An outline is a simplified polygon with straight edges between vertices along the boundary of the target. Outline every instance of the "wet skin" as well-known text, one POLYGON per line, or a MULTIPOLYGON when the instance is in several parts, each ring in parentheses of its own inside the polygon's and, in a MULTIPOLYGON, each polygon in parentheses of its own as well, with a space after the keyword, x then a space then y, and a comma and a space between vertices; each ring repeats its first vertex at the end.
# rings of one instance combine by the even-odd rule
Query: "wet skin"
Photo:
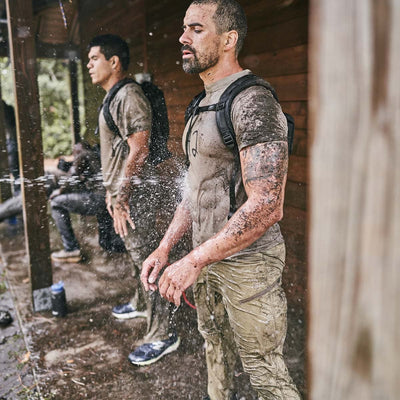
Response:
MULTIPOLYGON (((158 288, 161 295, 178 306, 183 292, 196 281, 203 267, 224 259, 247 247, 263 235, 268 229, 283 217, 283 201, 287 170, 287 142, 277 142, 262 143, 244 148, 240 153, 242 176, 247 197, 246 201, 219 232, 176 262, 166 268, 159 281, 158 288)), ((183 45, 183 62, 188 66, 207 68, 199 73, 205 85, 242 70, 237 61, 235 50, 237 31, 231 31, 218 35, 213 18, 215 6, 206 5, 191 5, 185 16, 182 35, 180 41, 183 45)), ((167 265, 169 252, 189 228, 192 222, 189 209, 185 199, 182 200, 167 231, 158 248, 147 258, 142 267, 141 280, 146 290, 157 290, 156 279, 162 268, 167 265)))

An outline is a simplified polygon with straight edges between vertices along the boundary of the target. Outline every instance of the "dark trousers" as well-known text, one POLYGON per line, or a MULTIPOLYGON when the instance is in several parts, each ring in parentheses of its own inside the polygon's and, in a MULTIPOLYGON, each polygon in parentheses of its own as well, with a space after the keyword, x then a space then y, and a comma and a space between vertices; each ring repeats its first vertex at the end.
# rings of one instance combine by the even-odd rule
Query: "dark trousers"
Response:
MULTIPOLYGON (((51 213, 57 228, 60 234, 65 251, 72 251, 80 248, 79 244, 73 231, 70 217, 70 213, 74 213, 82 215, 96 215, 100 226, 100 223, 108 222, 111 218, 108 213, 106 207, 104 194, 92 193, 70 193, 58 195, 51 200, 51 213)), ((111 227, 111 224, 107 223, 107 227, 111 227)))

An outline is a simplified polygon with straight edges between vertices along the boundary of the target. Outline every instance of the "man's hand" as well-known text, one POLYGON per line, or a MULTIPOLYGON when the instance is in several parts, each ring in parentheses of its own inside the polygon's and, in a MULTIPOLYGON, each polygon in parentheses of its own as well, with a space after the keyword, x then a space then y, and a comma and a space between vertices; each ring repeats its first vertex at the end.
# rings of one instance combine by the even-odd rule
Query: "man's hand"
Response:
POLYGON ((111 195, 109 191, 107 189, 106 194, 106 199, 105 197, 106 205, 107 209, 111 217, 113 218, 113 210, 112 206, 111 195))
POLYGON ((159 274, 162 269, 168 262, 168 253, 159 248, 157 248, 144 262, 142 266, 141 277, 140 275, 141 281, 146 291, 150 290, 153 291, 157 290, 157 286, 155 283, 159 274))
POLYGON ((168 267, 167 267, 159 281, 159 290, 161 295, 169 301, 174 303, 177 306, 179 306, 182 293, 195 282, 202 269, 187 257, 180 260, 168 267))
POLYGON ((60 195, 61 193, 61 189, 59 188, 57 189, 56 189, 53 191, 52 192, 49 197, 50 199, 50 200, 60 195))
POLYGON ((120 202, 118 200, 114 207, 113 212, 114 228, 116 233, 123 237, 127 236, 128 234, 127 221, 132 229, 135 230, 135 225, 132 219, 131 220, 129 205, 127 204, 123 204, 120 202))

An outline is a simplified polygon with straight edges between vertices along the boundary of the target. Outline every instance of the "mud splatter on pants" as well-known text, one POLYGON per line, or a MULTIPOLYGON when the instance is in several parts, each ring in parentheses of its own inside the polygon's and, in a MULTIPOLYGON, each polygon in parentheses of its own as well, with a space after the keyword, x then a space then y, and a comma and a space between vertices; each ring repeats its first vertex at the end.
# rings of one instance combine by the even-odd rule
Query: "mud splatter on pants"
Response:
POLYGON ((264 252, 238 256, 233 259, 216 263, 203 270, 193 290, 197 307, 199 330, 206 342, 206 357, 208 372, 208 394, 212 400, 228 400, 234 391, 233 375, 236 358, 236 348, 239 353, 245 372, 249 374, 251 383, 261 400, 300 400, 300 395, 289 374, 282 355, 282 351, 287 329, 287 309, 286 298, 280 283, 285 257, 285 244, 280 244, 264 252))
MULTIPOLYGON (((158 199, 153 188, 144 187, 136 189, 134 198, 136 203, 131 207, 131 215, 136 227, 134 231, 127 223, 128 235, 122 239, 132 261, 132 275, 137 282, 137 286, 133 290, 132 296, 130 300, 131 305, 139 310, 146 310, 147 316, 147 327, 146 334, 142 341, 144 343, 168 339, 169 335, 175 329, 172 325, 170 316, 171 308, 168 302, 160 296, 158 292, 146 292, 143 287, 140 280, 140 274, 143 263, 150 253, 155 250, 160 239, 159 234, 155 229, 156 215, 154 210, 157 210, 158 199)), ((112 197, 112 201, 113 207, 116 202, 116 197, 112 197)))

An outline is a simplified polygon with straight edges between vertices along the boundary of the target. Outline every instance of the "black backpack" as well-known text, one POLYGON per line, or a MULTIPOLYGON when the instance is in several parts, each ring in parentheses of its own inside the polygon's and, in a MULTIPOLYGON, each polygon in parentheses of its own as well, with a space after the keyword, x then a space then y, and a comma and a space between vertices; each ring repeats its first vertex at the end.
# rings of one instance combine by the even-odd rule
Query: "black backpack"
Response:
MULTIPOLYGON (((185 114, 185 126, 191 117, 201 112, 210 111, 215 111, 218 129, 224 144, 233 151, 235 159, 235 168, 230 183, 229 193, 230 195, 230 209, 228 219, 232 216, 236 210, 235 187, 236 177, 240 170, 240 163, 239 152, 236 140, 236 136, 234 130, 231 118, 231 112, 232 104, 236 96, 244 90, 252 86, 262 86, 266 88, 270 91, 277 102, 279 102, 276 92, 270 84, 264 80, 253 74, 248 74, 238 79, 227 87, 221 96, 218 103, 202 107, 198 105, 205 96, 204 90, 193 99, 187 108, 185 114)), ((287 135, 289 155, 292 151, 295 125, 294 124, 294 119, 290 114, 284 113, 287 120, 288 130, 287 135)), ((190 126, 186 138, 186 160, 188 165, 188 148, 190 137, 190 126)))
POLYGON ((129 83, 134 83, 140 86, 150 103, 152 111, 152 121, 149 151, 149 160, 153 165, 157 165, 169 158, 171 154, 168 149, 167 144, 169 136, 169 128, 168 113, 163 92, 155 85, 153 83, 146 81, 141 84, 139 84, 131 78, 126 78, 121 80, 112 87, 108 93, 102 105, 105 120, 110 130, 116 135, 121 136, 118 126, 115 123, 109 109, 111 102, 119 90, 125 85, 129 83))

